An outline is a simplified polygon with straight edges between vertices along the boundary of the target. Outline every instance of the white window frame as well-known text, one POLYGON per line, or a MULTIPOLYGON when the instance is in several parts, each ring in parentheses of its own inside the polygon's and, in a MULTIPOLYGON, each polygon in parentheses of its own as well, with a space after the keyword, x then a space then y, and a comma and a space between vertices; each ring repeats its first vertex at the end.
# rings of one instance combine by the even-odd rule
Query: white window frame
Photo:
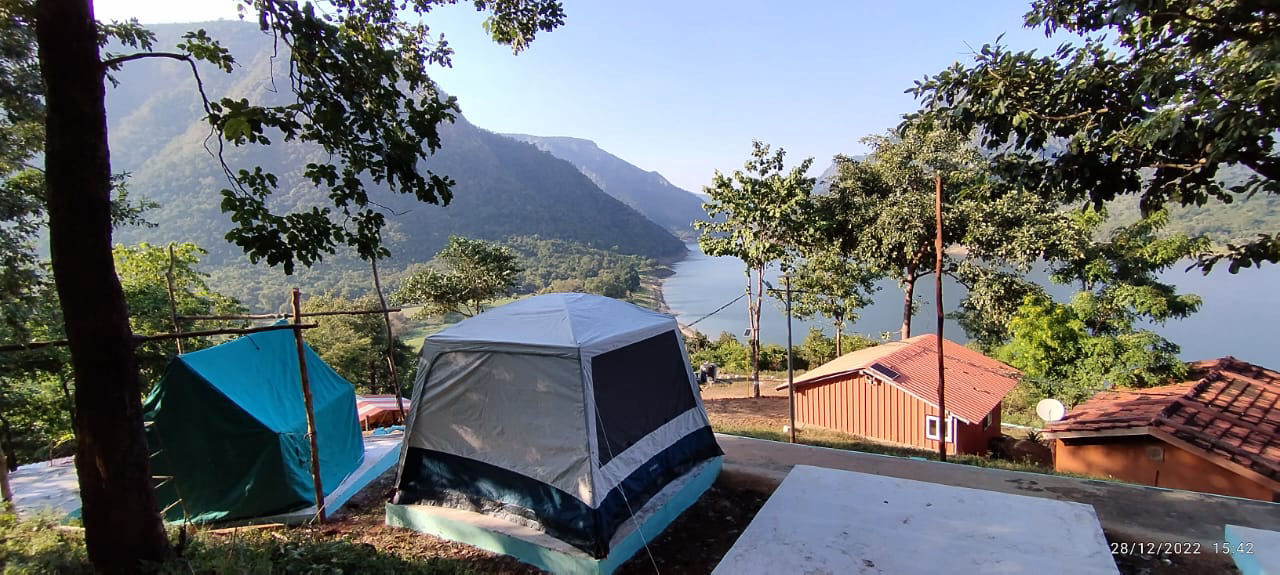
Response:
MULTIPOLYGON (((940 426, 938 425, 939 417, 930 415, 925 417, 925 435, 926 439, 938 441, 940 439, 937 432, 940 426), (933 434, 930 432, 931 424, 934 430, 933 434)), ((956 428, 956 419, 952 416, 948 416, 946 429, 947 439, 947 443, 955 444, 956 428)))
POLYGON ((994 418, 993 413, 988 413, 986 417, 983 419, 982 428, 984 431, 988 429, 992 426, 994 422, 994 418))

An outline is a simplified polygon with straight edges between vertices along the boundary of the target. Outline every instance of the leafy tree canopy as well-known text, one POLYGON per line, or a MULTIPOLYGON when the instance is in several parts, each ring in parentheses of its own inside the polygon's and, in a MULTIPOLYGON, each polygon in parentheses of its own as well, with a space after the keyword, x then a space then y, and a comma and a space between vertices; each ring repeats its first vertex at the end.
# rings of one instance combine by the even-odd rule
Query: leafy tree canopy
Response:
MULTIPOLYGON (((394 355, 401 382, 392 382, 385 357, 387 347, 385 322, 381 314, 323 316, 314 318, 317 327, 304 332, 304 338, 322 359, 356 387, 359 393, 407 393, 406 383, 412 381, 416 357, 408 346, 397 339, 395 343, 394 355)), ((308 297, 303 304, 303 312, 367 310, 381 309, 377 296, 367 295, 353 300, 330 294, 308 297)))
MULTIPOLYGON (((998 175, 1050 199, 1072 202, 1089 201, 1098 206, 1120 195, 1138 195, 1145 215, 1172 204, 1200 206, 1212 201, 1230 202, 1257 194, 1280 194, 1280 159, 1277 155, 1276 135, 1280 129, 1280 52, 1280 11, 1264 3, 1230 0, 1164 0, 1145 2, 1118 0, 1036 0, 1026 18, 1027 26, 1079 35, 1079 40, 1046 55, 1012 50, 998 43, 982 47, 970 65, 960 63, 921 81, 910 91, 926 106, 920 115, 937 118, 960 130, 978 129, 984 146, 993 151, 992 166, 998 175), (1248 175, 1241 178, 1220 178, 1220 171, 1238 167, 1248 175)), ((1229 245, 1227 252, 1203 255, 1200 264, 1207 271, 1224 258, 1231 270, 1280 260, 1280 233, 1259 233, 1252 241, 1229 245)))
POLYGON ((402 280, 400 286, 392 296, 397 303, 423 306, 417 317, 455 313, 470 317, 482 312, 484 303, 510 293, 517 283, 521 270, 518 257, 510 248, 496 243, 454 236, 450 238, 447 246, 436 257, 430 266, 410 274, 402 280))
POLYGON ((1008 317, 1024 295, 1036 288, 1011 271, 1024 272, 1038 259, 1057 257, 1076 248, 1082 237, 1055 204, 992 177, 982 153, 964 135, 924 121, 905 124, 898 132, 864 139, 874 150, 863 162, 837 156, 837 173, 830 183, 828 193, 815 199, 814 230, 856 264, 899 282, 905 292, 902 337, 909 337, 915 284, 921 277, 936 272, 935 177, 943 178, 943 273, 950 274, 970 290, 960 312, 976 338, 997 341, 1004 335, 1000 320, 1008 317), (963 249, 962 258, 946 251, 963 249))

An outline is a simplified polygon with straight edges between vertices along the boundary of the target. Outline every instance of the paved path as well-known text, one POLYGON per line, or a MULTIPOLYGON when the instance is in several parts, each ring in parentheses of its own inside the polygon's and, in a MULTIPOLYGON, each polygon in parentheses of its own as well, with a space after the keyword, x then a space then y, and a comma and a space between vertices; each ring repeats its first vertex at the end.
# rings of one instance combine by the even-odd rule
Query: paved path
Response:
POLYGON ((1091 504, 1105 530, 1120 538, 1132 541, 1182 542, 1199 541, 1204 546, 1223 539, 1225 523, 1270 530, 1280 530, 1280 504, 1128 484, 985 468, 790 444, 717 434, 717 441, 725 452, 724 471, 727 479, 757 483, 767 489, 774 489, 796 464, 863 472, 935 483, 1091 504))

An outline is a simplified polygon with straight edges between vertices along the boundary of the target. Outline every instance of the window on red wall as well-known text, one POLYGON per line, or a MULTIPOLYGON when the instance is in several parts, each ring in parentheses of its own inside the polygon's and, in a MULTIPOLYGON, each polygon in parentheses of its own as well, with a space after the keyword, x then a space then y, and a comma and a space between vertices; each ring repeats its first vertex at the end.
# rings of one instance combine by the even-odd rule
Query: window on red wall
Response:
MULTIPOLYGON (((936 416, 926 416, 925 421, 925 435, 927 439, 934 440, 939 440, 939 418, 936 416)), ((956 427, 956 420, 949 416, 947 419, 947 428, 946 433, 948 443, 955 443, 956 427)))

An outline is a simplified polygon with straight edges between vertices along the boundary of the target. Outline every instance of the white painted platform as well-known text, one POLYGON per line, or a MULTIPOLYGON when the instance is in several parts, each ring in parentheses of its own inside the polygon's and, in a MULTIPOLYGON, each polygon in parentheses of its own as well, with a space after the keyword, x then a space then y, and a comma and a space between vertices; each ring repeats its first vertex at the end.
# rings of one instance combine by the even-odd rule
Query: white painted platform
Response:
POLYGON ((14 504, 19 515, 28 516, 44 513, 49 513, 62 517, 76 512, 81 506, 77 473, 71 456, 53 460, 23 465, 9 475, 10 485, 14 495, 14 504))
MULTIPOLYGON (((1229 545, 1232 558, 1242 575, 1280 575, 1280 532, 1226 524, 1224 530, 1224 544, 1229 545)), ((1220 552, 1224 550, 1214 550, 1220 552)))
MULTIPOLYGON (((18 514, 25 516, 46 513, 67 518, 77 517, 81 506, 77 473, 71 457, 25 465, 9 475, 18 514)), ((335 515, 349 499, 397 462, 404 435, 402 431, 389 434, 364 436, 364 455, 362 464, 325 497, 325 502, 330 515, 335 515)), ((305 509, 286 514, 232 522, 227 525, 257 523, 300 523, 311 519, 317 513, 314 505, 305 509)))
POLYGON ((796 573, 813 574, 880 573, 896 575, 954 573, 1012 574, 1031 573, 1037 575, 1119 573, 1093 509, 1088 505, 936 484, 869 474, 806 466, 795 466, 713 572, 722 575, 796 573))

